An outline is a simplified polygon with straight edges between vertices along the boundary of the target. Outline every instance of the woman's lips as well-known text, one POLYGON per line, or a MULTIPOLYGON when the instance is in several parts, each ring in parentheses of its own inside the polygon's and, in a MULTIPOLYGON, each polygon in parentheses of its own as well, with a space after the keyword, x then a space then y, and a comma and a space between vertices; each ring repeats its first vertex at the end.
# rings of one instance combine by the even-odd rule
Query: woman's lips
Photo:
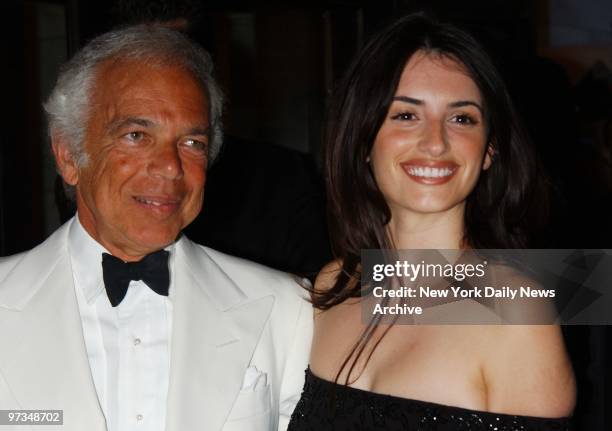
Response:
POLYGON ((407 176, 418 183, 430 185, 436 185, 443 184, 451 180, 454 175, 457 171, 459 166, 455 162, 449 161, 412 160, 400 164, 407 176))

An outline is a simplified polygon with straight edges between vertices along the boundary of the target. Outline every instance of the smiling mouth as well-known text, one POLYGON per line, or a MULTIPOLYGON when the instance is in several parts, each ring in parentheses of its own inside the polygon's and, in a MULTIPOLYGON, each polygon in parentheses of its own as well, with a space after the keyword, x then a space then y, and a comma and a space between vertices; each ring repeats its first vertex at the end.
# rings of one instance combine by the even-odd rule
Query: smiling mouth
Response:
POLYGON ((153 208, 157 208, 161 210, 170 210, 176 208, 180 203, 180 199, 168 197, 139 196, 133 196, 133 199, 140 204, 153 208))
POLYGON ((454 169, 446 168, 424 167, 411 166, 407 166, 406 169, 409 175, 420 177, 429 178, 440 178, 449 176, 454 173, 454 169))
POLYGON ((419 183, 431 185, 436 185, 445 183, 449 181, 457 171, 459 166, 453 162, 438 162, 413 160, 405 163, 402 163, 401 166, 407 175, 413 180, 419 183))

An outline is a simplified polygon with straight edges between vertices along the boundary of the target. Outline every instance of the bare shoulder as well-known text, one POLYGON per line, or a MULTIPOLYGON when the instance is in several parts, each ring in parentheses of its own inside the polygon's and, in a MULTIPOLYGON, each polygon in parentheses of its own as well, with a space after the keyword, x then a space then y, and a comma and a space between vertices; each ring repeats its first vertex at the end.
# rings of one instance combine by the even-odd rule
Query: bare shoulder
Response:
POLYGON ((489 342, 484 356, 483 374, 487 389, 488 406, 491 411, 521 415, 556 418, 570 416, 575 406, 575 379, 570 360, 567 354, 560 328, 555 325, 508 325, 489 327, 487 338, 489 342))
MULTIPOLYGON (((313 295, 313 299, 316 304, 317 295, 323 296, 329 293, 329 290, 335 286, 339 276, 344 271, 342 259, 337 259, 330 262, 323 267, 318 274, 315 281, 313 295)), ((347 284, 342 286, 342 290, 349 289, 353 289, 359 282, 359 278, 348 278, 347 284)), ((356 303, 355 298, 348 298, 339 305, 345 306, 350 304, 354 305, 356 303)), ((335 294, 339 294, 341 292, 334 292, 335 294)))
MULTIPOLYGON (((363 325, 361 319, 361 310, 359 306, 355 306, 354 301, 347 300, 326 309, 315 309, 314 333, 311 351, 310 364, 312 371, 320 377, 330 380, 334 380, 344 361, 350 355, 355 343, 363 331, 363 325)), ((335 285, 342 268, 342 260, 334 260, 323 267, 315 279, 315 295, 325 295, 335 285)))
POLYGON ((342 270, 342 262, 339 258, 330 262, 323 267, 318 274, 316 278, 314 287, 316 291, 320 292, 324 292, 330 289, 335 283, 337 279, 339 274, 342 270))
MULTIPOLYGON (((339 274, 342 270, 342 260, 336 259, 325 265, 319 272, 316 277, 313 290, 311 294, 313 302, 316 304, 318 297, 326 294, 335 284, 339 274)), ((319 316, 324 311, 315 306, 315 317, 319 316)), ((318 322, 317 318, 314 322, 318 322)))

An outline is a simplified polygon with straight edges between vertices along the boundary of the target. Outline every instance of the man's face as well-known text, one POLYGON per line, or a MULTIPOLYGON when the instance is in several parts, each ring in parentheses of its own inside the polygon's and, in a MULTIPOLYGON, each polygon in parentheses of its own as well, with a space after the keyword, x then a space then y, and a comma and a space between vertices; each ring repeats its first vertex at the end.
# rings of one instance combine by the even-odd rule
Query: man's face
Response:
POLYGON ((98 78, 92 91, 91 108, 84 146, 88 159, 86 166, 66 172, 59 160, 60 169, 66 181, 75 185, 79 219, 89 234, 116 256, 128 261, 134 261, 173 242, 183 228, 193 221, 201 209, 204 190, 209 124, 207 100, 202 88, 190 74, 181 68, 173 66, 153 66, 134 61, 105 62, 99 69, 98 78))

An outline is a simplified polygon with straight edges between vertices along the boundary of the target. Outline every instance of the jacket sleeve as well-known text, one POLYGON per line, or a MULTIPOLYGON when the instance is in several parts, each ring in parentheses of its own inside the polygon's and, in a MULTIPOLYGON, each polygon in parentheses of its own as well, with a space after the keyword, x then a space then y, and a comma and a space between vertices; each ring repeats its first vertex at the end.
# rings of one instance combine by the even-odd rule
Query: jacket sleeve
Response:
POLYGON ((304 383, 305 375, 305 371, 308 365, 313 331, 313 313, 312 304, 301 298, 294 330, 290 340, 291 348, 287 357, 280 390, 279 409, 279 422, 278 431, 284 431, 287 429, 291 416, 301 395, 304 383))

